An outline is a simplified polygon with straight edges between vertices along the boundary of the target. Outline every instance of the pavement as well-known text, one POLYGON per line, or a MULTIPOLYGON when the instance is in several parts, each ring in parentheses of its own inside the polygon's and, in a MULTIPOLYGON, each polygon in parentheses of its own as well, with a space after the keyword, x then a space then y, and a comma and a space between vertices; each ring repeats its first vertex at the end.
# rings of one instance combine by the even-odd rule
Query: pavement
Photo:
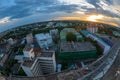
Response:
POLYGON ((0 76, 0 80, 4 80, 6 79, 2 76, 0 76))

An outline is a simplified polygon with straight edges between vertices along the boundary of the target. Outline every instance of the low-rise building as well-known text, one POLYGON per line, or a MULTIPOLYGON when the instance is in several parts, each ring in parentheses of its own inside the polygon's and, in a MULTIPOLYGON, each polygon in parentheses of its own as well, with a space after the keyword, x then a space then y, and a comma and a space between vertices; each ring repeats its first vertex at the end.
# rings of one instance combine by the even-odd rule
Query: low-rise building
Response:
POLYGON ((23 50, 24 57, 28 59, 33 59, 35 57, 34 50, 32 45, 26 45, 24 49, 23 50))
POLYGON ((110 46, 100 38, 97 36, 88 32, 84 30, 80 31, 84 34, 82 35, 85 35, 85 37, 90 38, 94 41, 96 41, 97 42, 99 46, 101 46, 103 50, 103 54, 104 54, 108 51, 110 50, 110 46))
POLYGON ((36 34, 35 36, 40 47, 43 48, 49 48, 52 44, 53 43, 52 36, 48 33, 45 34, 41 33, 40 34, 36 34))
POLYGON ((12 45, 16 42, 11 38, 10 38, 7 40, 10 45, 12 45))
POLYGON ((97 56, 96 51, 97 53, 96 49, 95 45, 94 47, 90 42, 73 42, 61 41, 60 46, 60 53, 58 54, 58 58, 60 58, 62 60, 78 60, 91 58, 95 58, 97 56))
POLYGON ((26 35, 26 40, 27 44, 29 44, 33 43, 33 36, 31 32, 30 34, 26 35))
POLYGON ((52 35, 52 37, 54 40, 56 36, 57 38, 58 33, 58 29, 54 29, 49 31, 50 35, 52 35))
POLYGON ((117 31, 113 31, 113 35, 116 36, 120 37, 120 32, 117 31))

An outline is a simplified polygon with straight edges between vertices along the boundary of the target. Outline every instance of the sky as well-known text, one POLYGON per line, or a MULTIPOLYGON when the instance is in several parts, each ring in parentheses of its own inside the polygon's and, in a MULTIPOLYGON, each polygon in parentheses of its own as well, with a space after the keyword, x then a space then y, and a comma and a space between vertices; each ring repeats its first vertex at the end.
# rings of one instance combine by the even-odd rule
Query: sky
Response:
POLYGON ((26 24, 37 22, 49 20, 84 20, 100 22, 107 23, 118 26, 119 28, 120 22, 120 0, 0 0, 0 32, 1 32, 14 27, 26 24))

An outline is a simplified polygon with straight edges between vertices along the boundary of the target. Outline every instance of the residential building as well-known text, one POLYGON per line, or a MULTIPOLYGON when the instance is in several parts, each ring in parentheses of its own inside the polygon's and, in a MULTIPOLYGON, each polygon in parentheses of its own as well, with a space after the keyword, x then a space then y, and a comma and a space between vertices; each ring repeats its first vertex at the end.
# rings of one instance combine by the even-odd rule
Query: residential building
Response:
POLYGON ((13 39, 11 38, 10 38, 7 40, 10 45, 13 45, 15 43, 13 39))
POLYGON ((89 31, 91 33, 97 33, 98 31, 98 27, 92 24, 89 25, 91 26, 87 26, 87 31, 89 31))
POLYGON ((27 75, 28 76, 40 76, 41 75, 54 73, 56 71, 56 67, 55 52, 53 51, 44 51, 46 52, 42 52, 39 54, 37 56, 34 60, 25 61, 22 65, 22 68, 27 75))
POLYGON ((24 49, 23 48, 24 57, 28 59, 33 59, 35 56, 33 48, 33 45, 26 45, 24 49))
POLYGON ((38 43, 41 48, 49 48, 52 44, 53 43, 52 36, 48 33, 45 34, 41 33, 40 34, 36 34, 35 37, 36 38, 38 43))
POLYGON ((49 31, 50 35, 52 35, 52 37, 57 35, 58 33, 58 29, 54 29, 49 31))
POLYGON ((33 36, 31 32, 30 34, 26 35, 26 39, 28 45, 29 44, 33 43, 33 36))
POLYGON ((116 36, 120 37, 120 32, 117 31, 113 31, 113 35, 116 36))
POLYGON ((50 21, 52 22, 47 22, 49 23, 45 26, 49 28, 51 27, 54 27, 54 22, 50 21))

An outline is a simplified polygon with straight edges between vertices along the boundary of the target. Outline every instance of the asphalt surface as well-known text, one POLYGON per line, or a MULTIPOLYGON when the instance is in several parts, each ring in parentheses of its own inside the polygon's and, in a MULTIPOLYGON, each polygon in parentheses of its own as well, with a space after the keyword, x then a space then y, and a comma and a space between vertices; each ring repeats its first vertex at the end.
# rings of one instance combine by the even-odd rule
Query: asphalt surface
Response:
POLYGON ((118 54, 115 60, 112 65, 108 71, 101 80, 120 80, 120 49, 118 53, 118 54))

